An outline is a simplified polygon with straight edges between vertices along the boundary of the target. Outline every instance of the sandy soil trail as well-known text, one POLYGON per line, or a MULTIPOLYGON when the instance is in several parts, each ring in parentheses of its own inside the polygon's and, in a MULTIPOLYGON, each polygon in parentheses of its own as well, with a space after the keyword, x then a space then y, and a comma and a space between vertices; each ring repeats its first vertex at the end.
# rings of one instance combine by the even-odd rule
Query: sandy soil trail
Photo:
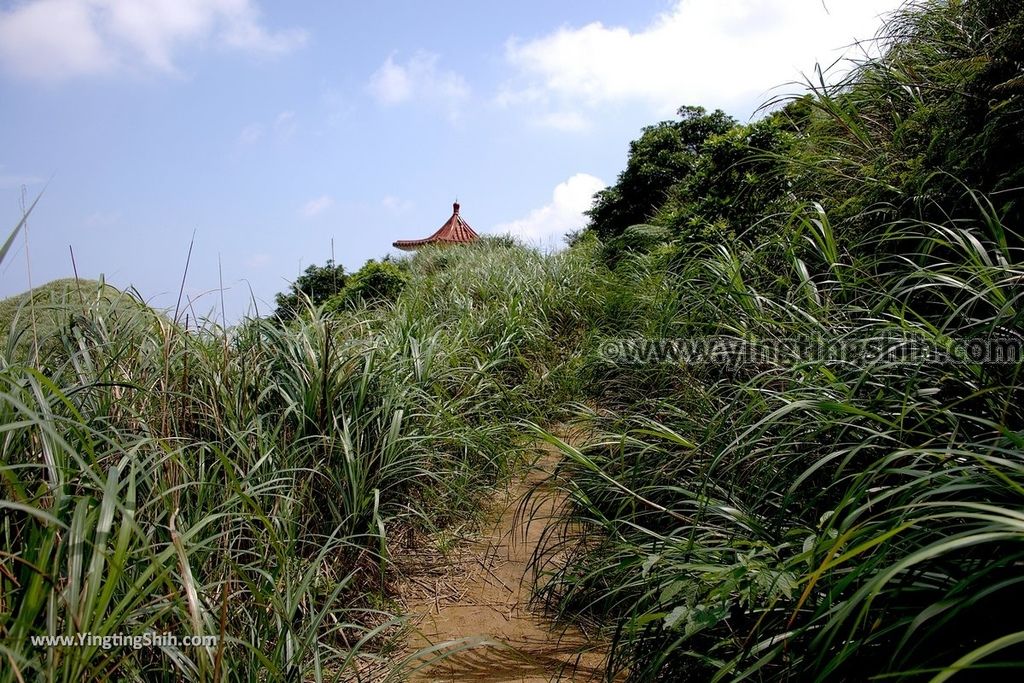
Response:
POLYGON ((418 633, 411 644, 416 649, 450 641, 464 641, 446 659, 414 674, 412 681, 530 682, 602 680, 606 643, 592 641, 576 628, 553 629, 549 621, 529 607, 530 589, 529 561, 561 499, 551 494, 529 501, 533 511, 527 520, 516 514, 524 498, 534 485, 545 480, 559 460, 557 453, 545 444, 540 458, 528 475, 512 484, 505 496, 495 495, 490 522, 481 537, 450 552, 444 561, 416 554, 403 563, 410 568, 403 597, 418 633))

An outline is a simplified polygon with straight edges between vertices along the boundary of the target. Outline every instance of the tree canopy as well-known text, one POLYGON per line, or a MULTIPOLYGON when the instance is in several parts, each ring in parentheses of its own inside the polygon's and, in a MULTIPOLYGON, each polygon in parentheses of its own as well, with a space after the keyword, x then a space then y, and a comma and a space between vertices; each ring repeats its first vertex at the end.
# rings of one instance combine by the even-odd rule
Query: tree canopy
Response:
POLYGON ((701 147, 709 137, 727 132, 736 125, 736 121, 720 110, 709 113, 702 107, 684 106, 678 110, 679 120, 661 122, 644 128, 641 137, 631 143, 626 168, 619 175, 616 184, 598 193, 593 207, 588 213, 591 220, 590 227, 603 240, 622 234, 629 226, 649 221, 664 203, 668 189, 694 172, 701 147))
POLYGON ((321 305, 343 290, 347 280, 343 266, 330 259, 322 266, 312 264, 294 281, 287 292, 277 294, 275 298, 276 308, 274 317, 284 321, 294 318, 299 311, 303 300, 308 300, 315 305, 321 305))

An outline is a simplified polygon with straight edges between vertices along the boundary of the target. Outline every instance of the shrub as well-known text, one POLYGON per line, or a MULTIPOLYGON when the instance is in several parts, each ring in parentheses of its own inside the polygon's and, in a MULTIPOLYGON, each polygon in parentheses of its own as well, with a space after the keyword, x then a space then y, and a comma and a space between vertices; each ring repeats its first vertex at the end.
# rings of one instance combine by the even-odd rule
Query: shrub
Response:
POLYGON ((358 271, 349 277, 343 290, 329 299, 326 304, 329 311, 336 311, 346 306, 362 304, 375 305, 387 302, 394 303, 408 282, 408 276, 405 270, 395 262, 370 260, 358 271))
POLYGON ((343 266, 328 260, 324 266, 310 265, 295 281, 286 293, 278 293, 275 298, 277 308, 272 316, 279 321, 293 320, 307 305, 319 306, 338 294, 343 290, 347 281, 343 266))

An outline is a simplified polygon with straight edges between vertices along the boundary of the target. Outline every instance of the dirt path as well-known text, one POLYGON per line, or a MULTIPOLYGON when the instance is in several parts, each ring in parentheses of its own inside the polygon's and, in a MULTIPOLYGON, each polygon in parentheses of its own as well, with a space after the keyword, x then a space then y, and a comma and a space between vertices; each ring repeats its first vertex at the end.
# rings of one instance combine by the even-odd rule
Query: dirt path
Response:
POLYGON ((415 672, 412 681, 492 681, 496 682, 597 681, 602 679, 605 644, 590 641, 577 628, 553 630, 549 622, 530 608, 529 562, 560 499, 551 494, 530 503, 533 514, 526 521, 516 514, 528 490, 548 477, 559 458, 545 443, 543 454, 529 475, 513 484, 504 498, 495 501, 490 530, 475 541, 456 548, 445 561, 423 562, 424 556, 409 559, 421 564, 409 574, 405 601, 418 632, 411 645, 417 649, 452 641, 462 642, 443 648, 452 652, 440 662, 415 672))

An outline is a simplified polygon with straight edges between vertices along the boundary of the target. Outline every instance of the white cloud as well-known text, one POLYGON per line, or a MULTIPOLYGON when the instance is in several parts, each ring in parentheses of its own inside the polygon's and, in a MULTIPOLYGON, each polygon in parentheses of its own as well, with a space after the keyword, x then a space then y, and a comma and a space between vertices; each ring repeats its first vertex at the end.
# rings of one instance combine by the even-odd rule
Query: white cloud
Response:
POLYGON ((59 81, 75 77, 103 75, 123 71, 154 71, 162 73, 176 73, 175 56, 185 44, 211 42, 221 47, 261 54, 281 54, 300 47, 306 40, 306 32, 295 29, 272 32, 261 25, 259 9, 249 0, 30 0, 0 11, 0 66, 11 75, 30 80, 59 81))
POLYGON ((569 232, 583 227, 587 221, 584 212, 592 206, 594 194, 606 186, 604 182, 595 176, 584 173, 577 173, 554 188, 551 202, 532 211, 524 218, 495 226, 490 232, 498 234, 511 234, 529 244, 556 247, 561 244, 561 238, 569 232))
POLYGON ((121 222, 122 218, 121 211, 95 211, 85 218, 84 222, 86 226, 92 228, 107 227, 115 225, 121 222))
POLYGON ((500 105, 546 103, 550 106, 593 106, 614 102, 642 102, 665 114, 684 104, 750 108, 760 102, 769 89, 801 78, 801 73, 812 73, 816 61, 830 65, 857 39, 871 39, 882 24, 879 16, 898 7, 902 0, 860 0, 852 2, 813 0, 681 0, 640 32, 595 22, 578 28, 566 27, 528 42, 512 39, 506 44, 506 57, 518 76, 501 90, 495 102, 500 105))
POLYGON ((244 145, 250 145, 259 141, 263 136, 265 131, 263 125, 259 123, 252 123, 243 128, 239 135, 239 142, 244 145))
POLYGON ((22 174, 6 172, 4 166, 0 164, 0 189, 4 189, 17 188, 23 185, 27 186, 39 184, 43 182, 43 178, 33 174, 22 174))
POLYGON ((535 121, 536 124, 544 127, 567 132, 576 132, 585 130, 590 127, 590 123, 588 119, 579 112, 563 110, 550 112, 540 115, 535 121))
POLYGON ((274 130, 280 140, 289 140, 295 133, 297 126, 295 119, 295 111, 283 111, 276 116, 274 123, 274 130))
POLYGON ((334 199, 327 195, 323 195, 309 201, 300 209, 300 213, 307 218, 312 218, 322 213, 334 205, 334 199))
POLYGON ((381 200, 381 204, 384 209, 393 214, 398 215, 406 213, 413 207, 413 202, 406 200, 391 195, 387 195, 381 200))
POLYGON ((438 68, 439 57, 435 54, 419 51, 404 63, 395 62, 394 55, 389 56, 371 77, 368 86, 370 93, 382 106, 392 106, 410 102, 416 100, 438 105, 445 109, 451 117, 457 116, 460 106, 469 95, 470 89, 464 78, 456 72, 438 68))
POLYGON ((413 87, 412 78, 407 67, 394 64, 393 57, 389 56, 383 65, 371 76, 369 89, 379 103, 386 105, 394 105, 410 100, 413 93, 413 87))
POLYGON ((286 141, 292 138, 297 129, 296 116, 294 111, 288 110, 279 113, 274 119, 273 123, 268 125, 258 122, 251 123, 243 127, 239 134, 238 139, 239 144, 246 146, 253 145, 267 136, 268 132, 274 136, 280 141, 286 141))

